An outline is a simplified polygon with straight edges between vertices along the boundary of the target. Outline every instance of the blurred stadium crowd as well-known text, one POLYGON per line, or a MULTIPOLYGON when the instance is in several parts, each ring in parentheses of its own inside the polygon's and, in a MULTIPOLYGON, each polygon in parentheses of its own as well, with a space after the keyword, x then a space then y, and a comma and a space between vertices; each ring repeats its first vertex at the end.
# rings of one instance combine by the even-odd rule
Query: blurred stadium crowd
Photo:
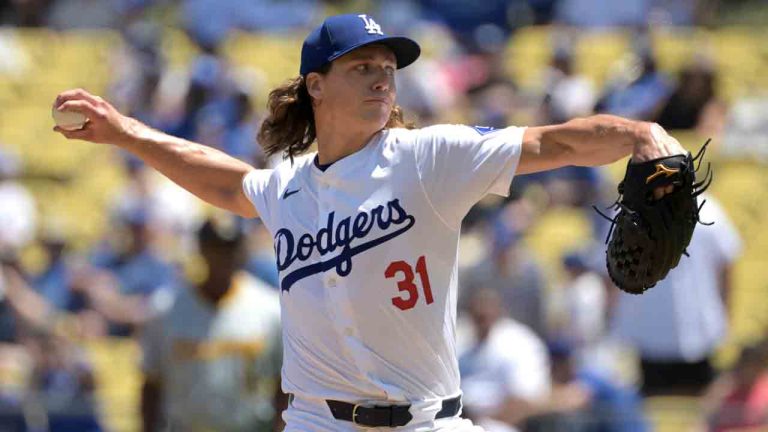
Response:
POLYGON ((599 112, 661 123, 693 151, 711 136, 716 181, 701 217, 716 224, 696 230, 689 254, 666 280, 643 296, 622 296, 605 275, 604 243, 610 225, 590 207, 610 207, 625 161, 606 168, 571 168, 515 178, 510 199, 483 201, 464 219, 458 336, 465 414, 492 431, 762 430, 768 426, 768 359, 765 255, 768 243, 758 224, 764 219, 765 159, 768 152, 768 46, 764 33, 768 6, 758 1, 674 0, 393 0, 388 2, 315 0, 8 0, 0 4, 0 228, 0 431, 157 431, 170 419, 180 431, 267 431, 281 428, 277 414, 287 401, 279 391, 280 346, 278 277, 270 236, 259 222, 234 219, 207 207, 133 158, 108 148, 66 143, 49 132, 48 110, 57 91, 80 85, 111 100, 120 110, 166 132, 215 147, 261 168, 279 162, 264 157, 255 139, 269 87, 297 74, 300 42, 308 28, 330 13, 368 11, 388 33, 409 33, 423 44, 426 56, 398 74, 399 102, 416 125, 455 122, 494 127, 549 124, 599 112), (724 10, 744 11, 733 19, 724 10))

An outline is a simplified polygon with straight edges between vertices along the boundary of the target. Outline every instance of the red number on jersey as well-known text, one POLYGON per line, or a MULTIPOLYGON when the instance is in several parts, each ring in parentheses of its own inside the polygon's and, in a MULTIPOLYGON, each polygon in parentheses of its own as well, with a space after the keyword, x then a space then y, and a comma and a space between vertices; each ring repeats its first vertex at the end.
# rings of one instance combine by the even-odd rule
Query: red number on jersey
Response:
POLYGON ((385 272, 385 278, 393 278, 398 272, 403 274, 403 278, 397 284, 399 291, 407 293, 405 297, 401 296, 392 298, 392 304, 402 310, 407 310, 414 307, 418 299, 418 291, 416 286, 413 282, 414 274, 410 265, 404 261, 397 261, 390 263, 385 272))
MULTIPOLYGON (((419 296, 418 288, 414 283, 414 274, 413 267, 405 261, 394 261, 389 265, 385 271, 385 278, 394 278, 398 273, 402 273, 402 279, 397 282, 397 286, 402 295, 391 299, 393 305, 402 310, 407 310, 413 308, 417 303, 419 296)), ((425 256, 420 256, 417 262, 416 271, 419 276, 421 284, 423 288, 426 303, 430 305, 434 301, 426 265, 425 256)))
POLYGON ((424 292, 426 303, 430 304, 434 302, 430 283, 428 273, 427 273, 425 257, 421 256, 417 261, 416 272, 419 274, 424 292))

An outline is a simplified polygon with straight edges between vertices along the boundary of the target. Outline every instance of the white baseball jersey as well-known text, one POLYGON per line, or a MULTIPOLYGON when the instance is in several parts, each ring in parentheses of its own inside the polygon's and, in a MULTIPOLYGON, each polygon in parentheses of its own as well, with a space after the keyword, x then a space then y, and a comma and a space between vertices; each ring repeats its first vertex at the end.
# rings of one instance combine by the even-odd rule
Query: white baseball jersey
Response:
POLYGON ((238 273, 229 292, 216 306, 203 299, 192 287, 182 290, 169 310, 147 325, 142 334, 143 373, 161 382, 163 406, 173 430, 194 431, 227 431, 254 430, 254 425, 269 419, 271 415, 270 395, 262 395, 264 388, 259 385, 260 378, 276 377, 280 361, 280 308, 277 296, 272 288, 245 273, 238 273))
POLYGON ((359 401, 432 401, 457 396, 460 392, 455 337, 458 244, 461 221, 470 208, 487 193, 507 195, 520 157, 523 128, 512 127, 500 130, 456 125, 440 125, 416 130, 386 129, 375 135, 364 148, 332 164, 324 172, 313 163, 315 153, 282 163, 273 170, 255 170, 244 178, 244 190, 273 236, 280 278, 284 355, 282 382, 284 391, 301 397, 359 401))

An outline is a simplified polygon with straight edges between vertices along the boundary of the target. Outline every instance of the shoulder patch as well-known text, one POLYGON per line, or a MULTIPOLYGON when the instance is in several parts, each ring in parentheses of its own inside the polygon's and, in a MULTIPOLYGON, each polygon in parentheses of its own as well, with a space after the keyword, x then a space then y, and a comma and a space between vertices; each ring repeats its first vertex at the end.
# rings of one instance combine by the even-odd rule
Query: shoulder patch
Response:
POLYGON ((473 126, 472 128, 481 135, 485 135, 489 133, 495 132, 497 129, 493 127, 485 126, 473 126))

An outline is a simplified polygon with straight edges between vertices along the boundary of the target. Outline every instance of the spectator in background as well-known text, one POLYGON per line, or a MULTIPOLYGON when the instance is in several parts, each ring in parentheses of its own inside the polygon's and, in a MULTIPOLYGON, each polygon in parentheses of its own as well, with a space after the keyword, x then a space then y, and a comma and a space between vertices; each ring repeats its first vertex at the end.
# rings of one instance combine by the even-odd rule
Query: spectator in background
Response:
POLYGON ((482 287, 494 290, 500 294, 504 311, 514 320, 528 327, 540 336, 545 334, 546 320, 543 301, 545 281, 539 265, 527 249, 520 243, 526 223, 522 203, 512 203, 492 218, 485 232, 485 242, 490 245, 490 253, 473 266, 464 271, 462 277, 462 286, 466 287, 462 292, 462 303, 470 296, 474 287, 482 287))
POLYGON ((17 156, 5 149, 0 145, 0 253, 7 254, 13 254, 21 248, 27 245, 34 239, 36 227, 37 216, 34 198, 26 188, 16 180, 21 173, 21 162, 17 156))
POLYGON ((42 331, 51 330, 53 326, 52 321, 53 310, 41 295, 37 293, 29 286, 24 277, 20 262, 15 257, 9 258, 4 256, 0 269, 0 288, 2 292, 2 307, 0 315, 0 321, 3 325, 2 330, 3 342, 17 343, 27 330, 42 331))
POLYGON ((462 400, 464 415, 489 432, 504 432, 512 430, 530 415, 538 412, 542 403, 548 400, 550 387, 549 372, 549 363, 544 343, 527 327, 505 316, 500 294, 492 289, 478 288, 472 291, 468 306, 468 314, 472 323, 463 322, 469 328, 464 347, 459 347, 459 363, 463 396, 462 400))
MULTIPOLYGON (((6 312, 16 317, 16 329, 13 342, 24 349, 24 358, 15 353, 16 361, 23 358, 30 369, 22 391, 24 396, 17 401, 16 408, 24 410, 28 415, 31 410, 37 414, 31 417, 25 416, 26 427, 18 430, 35 430, 43 424, 49 432, 64 432, 73 431, 96 432, 102 430, 98 422, 94 401, 94 380, 92 370, 83 353, 69 338, 81 336, 82 320, 75 316, 57 310, 27 284, 17 262, 5 262, 2 267, 2 281, 8 308, 6 312)), ((4 346, 4 354, 13 353, 4 346)), ((0 426, 5 427, 7 423, 0 419, 0 426)), ((6 368, 14 364, 4 364, 6 368)))
MULTIPOLYGON (((30 391, 32 395, 45 411, 48 432, 99 432, 103 430, 97 417, 95 399, 95 383, 92 367, 81 350, 72 342, 56 334, 42 333, 32 333, 24 338, 24 343, 31 356, 34 366, 30 391)), ((29 429, 35 430, 34 426, 29 429)))
POLYGON ((46 333, 56 332, 77 338, 99 338, 109 333, 119 336, 129 336, 135 327, 143 324, 173 298, 176 271, 160 260, 145 246, 118 252, 104 248, 94 259, 103 267, 93 266, 64 255, 65 242, 49 233, 42 238, 48 254, 48 260, 42 272, 29 280, 19 262, 14 257, 6 258, 2 274, 3 302, 0 307, 8 306, 11 313, 0 318, 17 318, 5 321, 1 331, 12 336, 18 326, 46 333))
MULTIPOLYGON (((57 308, 55 304, 31 286, 27 280, 25 273, 18 261, 7 261, 2 264, 0 275, 2 279, 3 298, 6 309, 0 317, 10 317, 11 331, 9 341, 15 342, 27 333, 44 334, 54 333, 73 338, 99 337, 105 334, 103 319, 90 309, 81 308, 79 297, 80 286, 88 279, 84 270, 79 269, 68 276, 70 284, 66 288, 71 289, 71 293, 61 296, 68 299, 62 302, 70 306, 69 298, 79 298, 75 303, 78 307, 73 310, 57 308)), ((84 302, 90 304, 90 298, 83 297, 84 302)), ((59 296, 52 296, 55 301, 59 296)))
POLYGON ((146 212, 146 223, 152 226, 153 235, 157 244, 163 248, 162 252, 168 256, 182 256, 192 251, 195 244, 194 231, 202 223, 203 213, 202 205, 194 196, 165 177, 152 170, 147 169, 141 160, 127 153, 120 153, 127 180, 124 186, 114 194, 115 199, 112 205, 119 218, 121 214, 129 214, 138 210, 146 212))
POLYGON ((606 335, 607 325, 607 293, 602 276, 591 270, 588 265, 588 259, 583 251, 566 253, 562 260, 566 278, 564 283, 553 297, 554 309, 559 317, 558 323, 555 327, 554 334, 573 343, 574 353, 579 365, 589 362, 594 364, 593 354, 606 335))
POLYGON ((162 42, 162 33, 160 28, 147 20, 137 19, 126 24, 121 33, 123 44, 114 54, 113 62, 114 78, 109 90, 116 104, 136 118, 154 127, 161 127, 159 109, 155 100, 162 76, 166 68, 165 58, 161 50, 162 42))
POLYGON ((45 254, 45 262, 41 271, 31 277, 31 286, 55 308, 63 311, 76 312, 84 308, 83 299, 75 296, 71 288, 75 272, 72 261, 68 255, 69 246, 63 232, 55 227, 45 231, 40 238, 40 244, 45 254))
POLYGON ((264 31, 280 32, 303 27, 308 25, 319 11, 320 7, 317 0, 185 0, 181 2, 181 21, 195 39, 208 41, 213 44, 218 44, 225 40, 233 30, 238 29, 255 32, 264 31))
POLYGON ((710 383, 714 376, 710 358, 726 337, 732 266, 741 252, 741 240, 738 233, 718 203, 710 196, 702 196, 708 200, 700 212, 701 220, 715 225, 696 229, 687 250, 690 257, 683 256, 679 265, 652 289, 639 296, 621 293, 613 317, 613 332, 637 350, 640 357, 643 381, 642 390, 645 395, 673 394, 678 395, 699 395, 710 383))
POLYGON ((503 69, 504 56, 499 52, 466 59, 466 63, 459 66, 474 66, 471 72, 458 70, 455 72, 467 75, 462 78, 468 87, 467 96, 470 107, 470 116, 472 122, 486 127, 501 128, 505 127, 511 120, 512 113, 519 108, 518 92, 515 84, 503 69))
POLYGON ((256 120, 250 97, 244 90, 237 89, 220 101, 207 105, 198 112, 195 121, 196 128, 195 137, 199 142, 226 152, 232 156, 251 164, 255 164, 260 167, 264 167, 266 162, 265 156, 256 142, 256 120))
POLYGON ((656 59, 645 34, 636 36, 638 45, 635 49, 635 53, 622 72, 622 76, 610 84, 595 106, 595 112, 612 114, 639 120, 651 121, 657 117, 659 111, 671 92, 670 85, 667 77, 657 69, 656 59))
POLYGON ((30 276, 29 284, 40 297, 39 313, 52 319, 56 316, 71 315, 72 320, 77 322, 77 336, 89 338, 104 336, 106 330, 106 323, 103 316, 91 308, 90 300, 83 292, 81 284, 90 283, 88 274, 89 270, 85 262, 78 262, 78 258, 68 253, 69 245, 62 232, 56 228, 49 228, 40 236, 40 243, 46 255, 46 260, 44 266, 40 272, 30 276))
POLYGON ((257 143, 255 138, 257 134, 257 119, 250 95, 243 89, 239 89, 234 92, 232 104, 233 104, 233 111, 231 123, 226 129, 221 141, 219 148, 225 152, 258 168, 262 168, 266 167, 266 157, 261 148, 257 143))
MULTIPOLYGON (((91 299, 103 298, 110 288, 108 283, 103 280, 107 277, 114 278, 119 296, 113 296, 111 301, 95 301, 96 307, 109 317, 123 314, 123 312, 108 312, 107 310, 121 309, 128 304, 145 305, 133 309, 132 315, 143 309, 153 309, 173 296, 173 291, 177 283, 178 271, 153 249, 153 227, 150 226, 146 209, 142 208, 124 209, 118 216, 120 224, 112 234, 123 235, 123 238, 112 238, 114 244, 102 243, 96 250, 92 257, 92 264, 98 269, 104 270, 101 274, 102 278, 95 278, 82 288, 91 299)), ((109 333, 119 336, 126 336, 132 333, 132 326, 125 324, 135 321, 139 322, 143 319, 125 317, 119 320, 123 323, 113 323, 109 333)))
POLYGON ((472 53, 498 51, 505 46, 508 39, 515 29, 525 23, 519 20, 530 17, 529 11, 526 0, 488 0, 480 2, 475 1, 437 0, 417 0, 422 7, 423 15, 426 19, 437 21, 445 25, 452 30, 456 39, 466 52, 472 53))
POLYGON ((25 347, 19 343, 20 326, 17 317, 12 281, 17 263, 12 261, 13 257, 0 255, 0 430, 11 432, 25 432, 26 427, 23 411, 32 369, 32 361, 25 347))
POLYGON ((726 372, 717 379, 710 388, 704 398, 705 404, 711 411, 708 416, 709 430, 713 432, 742 431, 751 431, 764 430, 768 425, 768 357, 765 345, 757 344, 744 347, 738 360, 731 371, 726 372))
POLYGON ((696 129, 705 134, 710 133, 719 134, 722 129, 725 113, 724 103, 716 98, 715 91, 715 71, 713 65, 700 59, 681 69, 675 88, 655 121, 667 130, 688 129, 696 129))
MULTIPOLYGON (((192 62, 188 87, 186 93, 183 106, 178 119, 172 124, 164 126, 164 130, 177 135, 182 138, 192 140, 196 139, 197 129, 197 123, 201 118, 201 112, 208 107, 219 112, 223 107, 222 93, 227 75, 226 71, 228 67, 225 61, 220 55, 218 45, 209 45, 204 41, 197 41, 202 53, 192 62)), ((222 117, 226 114, 221 112, 222 117)))
POLYGON ((573 347, 566 339, 550 342, 549 349, 552 366, 552 397, 554 401, 566 399, 580 401, 581 405, 574 405, 571 409, 553 402, 553 411, 532 420, 526 429, 532 432, 543 431, 594 432, 644 432, 650 430, 643 416, 641 399, 636 391, 613 382, 605 376, 586 368, 577 367, 573 354, 573 347))
POLYGON ((286 401, 279 388, 280 355, 279 296, 275 291, 240 270, 246 259, 246 241, 238 219, 229 218, 207 221, 198 232, 200 251, 207 265, 208 275, 200 284, 181 290, 172 307, 145 326, 141 339, 144 356, 143 367, 145 378, 141 402, 144 431, 176 430, 193 432, 214 430, 218 432, 280 430, 281 423, 279 414, 286 401), (275 396, 273 400, 264 399, 265 390, 271 383, 275 396))
POLYGON ((230 66, 220 52, 220 46, 206 40, 195 40, 202 52, 192 63, 190 78, 183 105, 175 120, 168 121, 160 128, 172 134, 222 150, 235 157, 258 166, 265 166, 265 157, 256 142, 256 127, 258 119, 252 104, 251 96, 244 86, 238 83, 231 74, 230 66))
POLYGON ((541 108, 542 112, 539 124, 552 124, 561 123, 577 117, 585 117, 591 114, 596 101, 594 86, 588 78, 574 72, 573 55, 570 48, 557 47, 549 68, 545 71, 544 85, 545 93, 541 108))

